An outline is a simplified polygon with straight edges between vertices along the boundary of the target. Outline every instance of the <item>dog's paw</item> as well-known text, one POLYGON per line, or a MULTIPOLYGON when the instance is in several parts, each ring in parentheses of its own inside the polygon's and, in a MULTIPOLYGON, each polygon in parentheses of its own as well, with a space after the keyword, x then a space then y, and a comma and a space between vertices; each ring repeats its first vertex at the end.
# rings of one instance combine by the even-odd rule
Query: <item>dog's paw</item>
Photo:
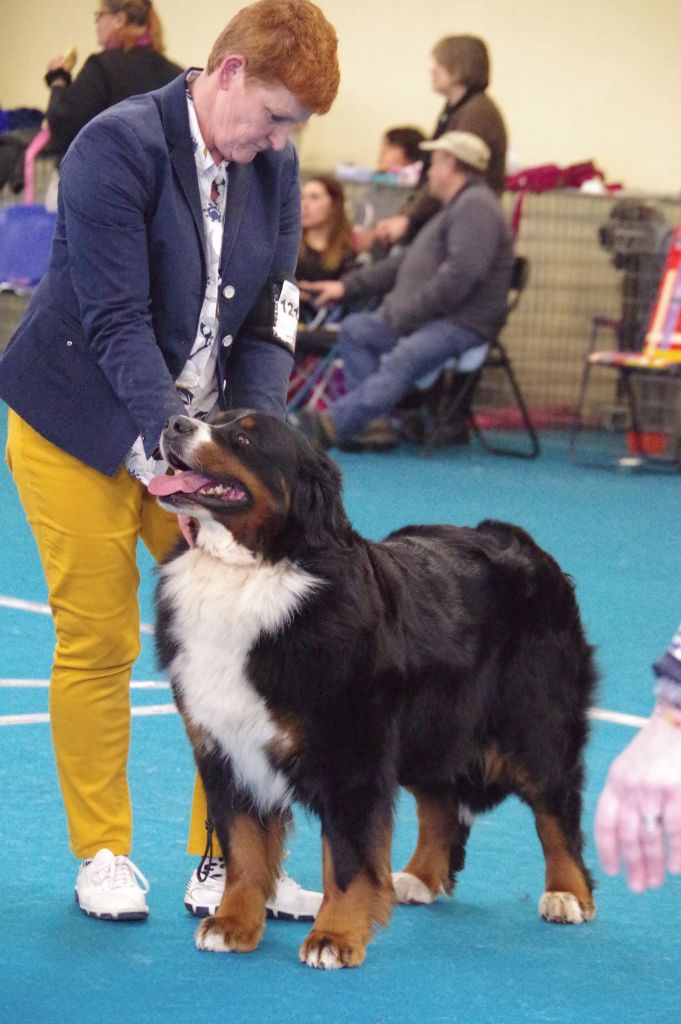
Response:
POLYGON ((337 969, 347 967, 357 967, 364 961, 366 954, 366 946, 360 942, 354 942, 347 937, 313 930, 302 945, 299 954, 299 960, 308 966, 321 969, 337 969))
POLYGON ((203 920, 197 929, 195 935, 195 943, 198 949, 204 951, 223 953, 232 952, 250 952, 256 948, 260 940, 264 928, 249 928, 228 919, 212 916, 203 920))
POLYGON ((569 892, 547 891, 542 896, 539 902, 539 915, 547 921, 563 924, 579 924, 592 919, 595 914, 595 905, 580 903, 575 895, 569 892))
POLYGON ((436 898, 438 893, 432 893, 430 889, 416 876, 407 872, 393 872, 392 879, 397 902, 404 904, 431 904, 436 898))

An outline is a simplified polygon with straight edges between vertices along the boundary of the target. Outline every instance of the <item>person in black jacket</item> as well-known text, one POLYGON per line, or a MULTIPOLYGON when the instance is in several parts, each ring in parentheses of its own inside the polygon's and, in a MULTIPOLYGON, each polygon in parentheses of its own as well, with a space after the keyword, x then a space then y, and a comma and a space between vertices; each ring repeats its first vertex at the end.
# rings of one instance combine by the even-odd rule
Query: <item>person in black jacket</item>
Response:
POLYGON ((52 138, 51 149, 62 157, 81 128, 99 113, 121 100, 162 87, 179 75, 183 69, 165 57, 160 20, 150 0, 103 0, 95 14, 96 34, 103 51, 89 56, 79 73, 72 82, 71 71, 76 58, 72 55, 55 57, 49 62, 45 79, 51 91, 46 115, 52 138))

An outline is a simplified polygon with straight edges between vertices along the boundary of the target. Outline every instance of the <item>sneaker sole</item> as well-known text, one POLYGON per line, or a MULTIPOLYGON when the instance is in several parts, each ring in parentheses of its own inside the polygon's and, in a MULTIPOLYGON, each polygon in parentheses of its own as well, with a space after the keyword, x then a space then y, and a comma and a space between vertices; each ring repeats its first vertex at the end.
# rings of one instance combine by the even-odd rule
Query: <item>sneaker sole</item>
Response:
POLYGON ((77 893, 74 893, 75 901, 80 910, 87 916, 94 919, 110 921, 135 921, 146 920, 149 915, 148 909, 144 911, 134 911, 122 912, 118 914, 104 913, 100 913, 88 910, 80 904, 77 893))
POLYGON ((266 907, 266 915, 269 919, 273 919, 289 921, 306 922, 314 922, 315 917, 311 915, 296 915, 281 911, 277 911, 266 907))
MULTIPOLYGON (((305 922, 313 922, 316 918, 311 915, 295 915, 280 911, 273 910, 268 907, 266 909, 266 917, 270 919, 305 922)), ((218 907, 199 906, 185 901, 184 905, 188 912, 194 916, 200 918, 204 918, 213 915, 217 911, 218 907)))

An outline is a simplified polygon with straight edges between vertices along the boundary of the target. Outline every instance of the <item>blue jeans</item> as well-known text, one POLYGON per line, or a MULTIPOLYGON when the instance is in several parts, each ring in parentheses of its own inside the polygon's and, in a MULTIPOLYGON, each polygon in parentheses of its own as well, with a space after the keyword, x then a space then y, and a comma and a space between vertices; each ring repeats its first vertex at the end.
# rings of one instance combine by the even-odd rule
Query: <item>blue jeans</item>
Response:
POLYGON ((401 336, 389 326, 378 312, 362 312, 348 316, 343 320, 339 336, 339 350, 343 363, 348 393, 330 405, 328 412, 335 426, 338 440, 344 441, 358 433, 374 418, 389 414, 400 400, 422 376, 437 369, 450 358, 459 356, 468 349, 485 343, 487 339, 445 318, 431 321, 413 333, 401 336))

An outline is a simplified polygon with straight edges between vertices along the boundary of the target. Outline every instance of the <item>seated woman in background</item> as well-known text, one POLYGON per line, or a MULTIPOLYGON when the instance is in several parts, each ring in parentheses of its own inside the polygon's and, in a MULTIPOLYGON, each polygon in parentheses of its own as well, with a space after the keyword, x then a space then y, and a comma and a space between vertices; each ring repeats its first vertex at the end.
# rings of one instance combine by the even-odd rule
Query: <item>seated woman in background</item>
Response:
POLYGON ((302 242, 296 272, 301 292, 300 313, 301 323, 312 323, 319 312, 310 292, 305 290, 305 283, 338 278, 352 268, 356 259, 352 242, 353 228, 345 211, 345 197, 342 184, 331 176, 321 175, 308 179, 302 186, 301 203, 302 242))
POLYGON ((73 83, 71 73, 76 58, 74 53, 53 58, 48 65, 45 80, 51 91, 46 116, 52 138, 50 149, 62 156, 81 128, 99 113, 121 100, 162 87, 174 79, 183 69, 163 56, 163 44, 161 24, 150 0, 102 0, 100 8, 95 12, 96 36, 103 51, 89 56, 73 83))

